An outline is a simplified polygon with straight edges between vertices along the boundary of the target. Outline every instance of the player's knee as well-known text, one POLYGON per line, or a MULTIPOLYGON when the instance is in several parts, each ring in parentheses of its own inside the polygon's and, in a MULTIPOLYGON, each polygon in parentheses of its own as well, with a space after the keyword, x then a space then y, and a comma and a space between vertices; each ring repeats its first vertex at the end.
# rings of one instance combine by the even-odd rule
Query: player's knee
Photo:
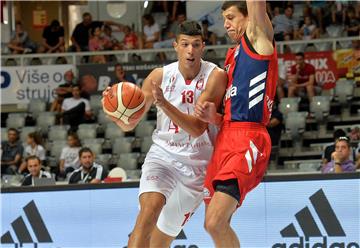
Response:
POLYGON ((140 219, 144 220, 142 222, 156 223, 157 220, 159 216, 161 211, 161 207, 157 206, 156 207, 151 205, 149 206, 143 206, 141 207, 139 215, 143 218, 140 219))
POLYGON ((208 212, 206 215, 205 224, 204 223, 205 229, 206 231, 212 235, 217 235, 221 234, 224 229, 225 231, 225 227, 228 223, 226 221, 225 222, 223 216, 221 216, 215 213, 208 212))

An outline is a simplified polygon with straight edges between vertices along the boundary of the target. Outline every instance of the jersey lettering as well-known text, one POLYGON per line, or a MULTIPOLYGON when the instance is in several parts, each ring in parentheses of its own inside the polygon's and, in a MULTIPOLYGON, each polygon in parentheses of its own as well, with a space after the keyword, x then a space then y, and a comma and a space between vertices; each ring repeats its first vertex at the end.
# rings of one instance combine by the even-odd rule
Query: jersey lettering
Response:
POLYGON ((194 103, 194 91, 190 90, 184 90, 184 92, 183 90, 181 94, 182 96, 182 101, 183 105, 185 103, 190 103, 190 104, 194 103))
POLYGON ((169 125, 168 131, 173 130, 174 130, 174 133, 179 133, 179 129, 178 125, 177 125, 170 120, 169 125))

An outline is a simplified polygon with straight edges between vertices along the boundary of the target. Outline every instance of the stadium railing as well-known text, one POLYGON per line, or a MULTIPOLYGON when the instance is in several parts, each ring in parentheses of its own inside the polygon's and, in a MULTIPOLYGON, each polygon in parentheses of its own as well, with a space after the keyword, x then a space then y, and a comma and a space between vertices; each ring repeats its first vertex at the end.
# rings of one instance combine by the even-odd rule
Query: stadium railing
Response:
MULTIPOLYGON (((173 48, 167 48, 165 49, 154 49, 132 50, 127 50, 92 52, 82 52, 43 54, 39 53, 19 55, 11 55, 3 54, 1 57, 1 65, 6 67, 6 61, 13 58, 16 62, 16 66, 26 66, 30 65, 30 61, 35 58, 41 59, 43 65, 47 65, 54 64, 57 57, 62 57, 66 58, 68 64, 78 65, 84 63, 83 57, 87 56, 102 55, 115 55, 117 62, 124 63, 131 62, 131 58, 133 54, 140 55, 143 59, 143 61, 154 61, 155 55, 163 51, 166 55, 168 60, 176 60, 176 54, 173 48)), ((304 45, 304 49, 307 45, 312 44, 331 43, 331 50, 333 51, 344 48, 342 44, 346 43, 351 46, 350 42, 359 40, 359 36, 355 36, 351 37, 325 38, 310 40, 300 40, 276 42, 278 51, 281 55, 285 50, 285 46, 289 46, 304 45)), ((214 50, 217 56, 225 57, 226 50, 233 45, 230 44, 224 45, 206 46, 205 51, 214 50)))

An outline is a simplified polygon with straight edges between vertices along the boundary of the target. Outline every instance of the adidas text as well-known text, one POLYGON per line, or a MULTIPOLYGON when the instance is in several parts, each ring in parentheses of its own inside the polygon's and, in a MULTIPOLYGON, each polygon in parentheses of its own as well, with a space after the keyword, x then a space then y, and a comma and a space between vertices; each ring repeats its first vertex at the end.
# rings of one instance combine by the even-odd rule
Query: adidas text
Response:
POLYGON ((229 98, 237 95, 237 88, 236 86, 232 86, 232 87, 227 89, 225 97, 225 100, 229 99, 229 98))
POLYGON ((354 242, 351 242, 347 244, 344 242, 338 242, 328 243, 327 237, 325 236, 322 241, 323 242, 318 242, 310 241, 307 239, 304 240, 304 236, 299 238, 299 242, 291 243, 292 244, 284 243, 277 243, 272 246, 272 248, 360 248, 358 243, 354 242))

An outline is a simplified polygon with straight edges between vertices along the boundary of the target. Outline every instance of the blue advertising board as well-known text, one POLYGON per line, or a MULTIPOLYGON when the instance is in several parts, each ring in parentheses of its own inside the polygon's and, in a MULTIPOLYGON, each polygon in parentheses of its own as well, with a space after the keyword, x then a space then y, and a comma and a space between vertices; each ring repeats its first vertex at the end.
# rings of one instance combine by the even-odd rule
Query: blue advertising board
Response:
MULTIPOLYGON (((239 237, 242 247, 270 247, 277 248, 294 247, 302 248, 320 247, 344 247, 359 248, 359 222, 360 218, 359 179, 342 179, 340 180, 323 180, 264 182, 248 195, 244 203, 232 218, 232 225, 239 237)), ((126 247, 128 237, 132 230, 138 211, 138 188, 112 188, 31 192, 1 193, 1 247, 23 247, 126 247)), ((179 248, 214 247, 210 237, 203 228, 204 216, 203 204, 192 217, 178 237, 172 244, 171 248, 179 248)))

